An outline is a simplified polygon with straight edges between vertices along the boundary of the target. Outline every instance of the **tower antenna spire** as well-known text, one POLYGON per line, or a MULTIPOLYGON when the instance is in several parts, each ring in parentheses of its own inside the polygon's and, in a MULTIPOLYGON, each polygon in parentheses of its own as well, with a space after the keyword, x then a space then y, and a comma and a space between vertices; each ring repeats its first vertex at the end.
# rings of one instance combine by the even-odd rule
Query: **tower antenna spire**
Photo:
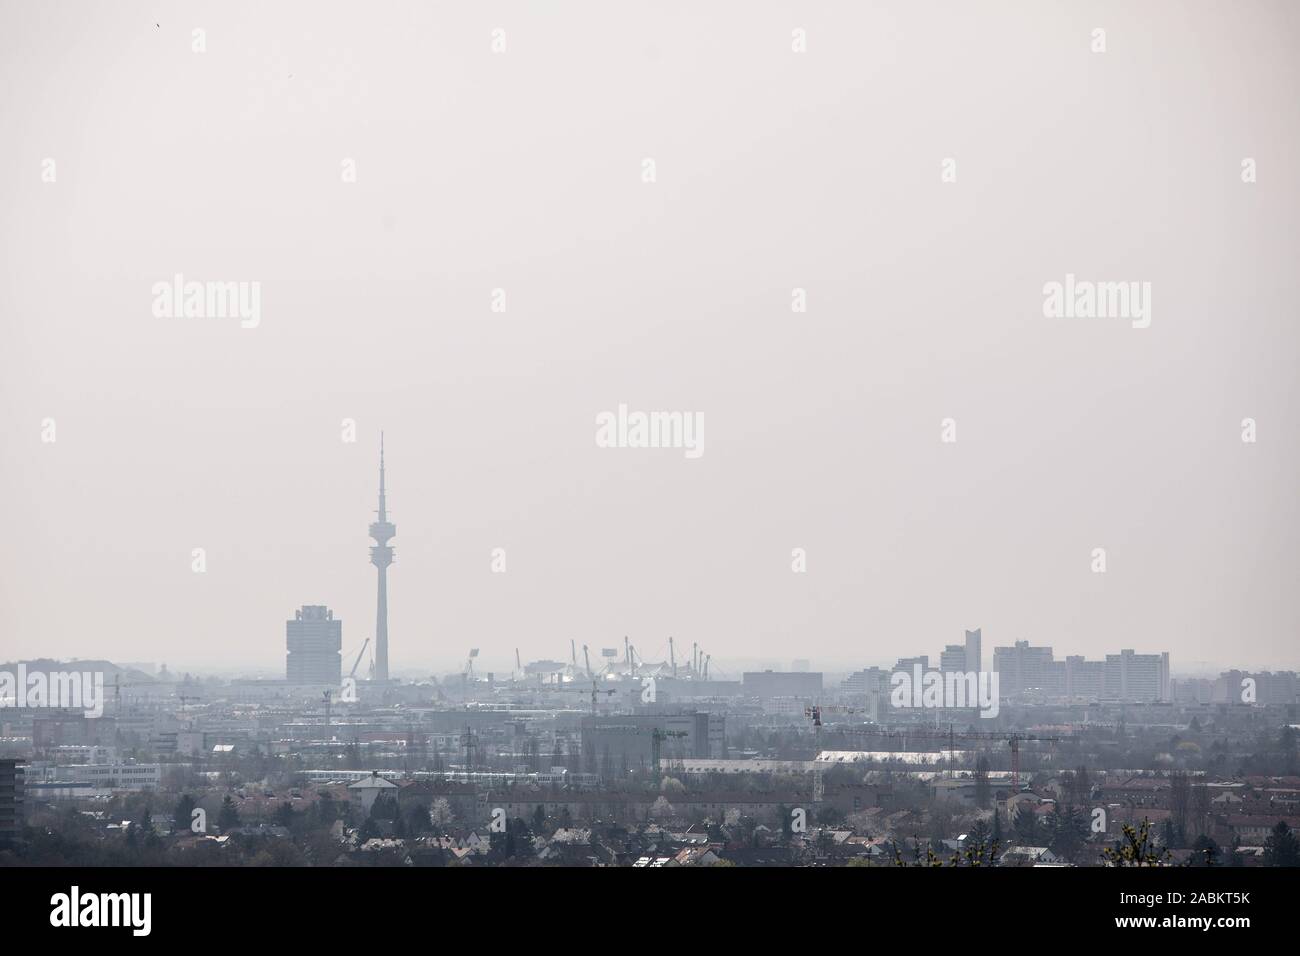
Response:
POLYGON ((385 476, 384 447, 384 436, 381 430, 380 468, 379 475, 380 480, 379 485, 379 507, 378 514, 379 522, 386 522, 386 499, 385 476))
POLYGON ((387 593, 387 569, 394 559, 394 550, 388 543, 396 535, 396 528, 388 519, 386 507, 386 492, 383 431, 381 431, 379 500, 377 520, 370 525, 369 535, 376 543, 370 548, 371 562, 378 570, 377 591, 377 610, 375 644, 374 679, 378 681, 389 680, 388 663, 387 593))

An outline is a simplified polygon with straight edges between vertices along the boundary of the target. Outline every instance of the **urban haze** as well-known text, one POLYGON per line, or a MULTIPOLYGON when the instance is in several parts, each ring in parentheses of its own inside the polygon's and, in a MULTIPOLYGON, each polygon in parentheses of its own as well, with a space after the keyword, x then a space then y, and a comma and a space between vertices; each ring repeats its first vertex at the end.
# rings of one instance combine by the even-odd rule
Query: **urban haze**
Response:
POLYGON ((737 865, 1299 865, 1297 412, 1300 10, 1288 3, 1159 3, 1140 4, 932 3, 491 4, 0 4, 0 249, 0 412, 0 865, 737 865))

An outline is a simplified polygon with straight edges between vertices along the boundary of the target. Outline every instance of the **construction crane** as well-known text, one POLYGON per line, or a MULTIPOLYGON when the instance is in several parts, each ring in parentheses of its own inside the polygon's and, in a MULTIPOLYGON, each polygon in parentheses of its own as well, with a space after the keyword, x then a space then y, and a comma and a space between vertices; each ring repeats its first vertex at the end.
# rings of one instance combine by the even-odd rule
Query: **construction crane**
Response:
POLYGON ((813 721, 814 737, 813 771, 814 775, 813 799, 814 807, 822 801, 824 794, 823 772, 819 758, 820 754, 821 708, 820 704, 805 708, 805 716, 813 721))
MULTIPOLYGON (((660 775, 662 748, 663 740, 688 737, 689 733, 685 731, 664 730, 658 727, 654 727, 649 730, 652 747, 652 768, 657 781, 660 775)), ((606 726, 601 729, 608 731, 625 731, 632 734, 641 735, 647 733, 644 728, 634 725, 625 726, 606 726)))
POLYGON ((466 684, 473 680, 473 661, 478 656, 479 648, 472 648, 469 653, 463 678, 466 684))
POLYGON ((651 731, 652 745, 652 767, 657 781, 660 775, 662 741, 666 739, 687 737, 688 733, 684 731, 666 731, 656 727, 651 731))
POLYGON ((357 668, 370 642, 370 638, 368 636, 363 643, 363 644, 355 659, 348 676, 350 678, 354 677, 357 668))
POLYGON ((121 674, 114 674, 114 690, 115 742, 120 745, 122 741, 123 730, 121 719, 121 690, 123 686, 130 687, 150 685, 156 685, 158 681, 149 680, 133 681, 123 685, 121 681, 121 674))
POLYGON ((585 689, 571 688, 555 688, 556 692, 565 693, 581 693, 585 694, 590 693, 591 697, 592 712, 593 716, 597 714, 597 700, 598 694, 614 695, 618 691, 615 689, 599 689, 597 680, 593 677, 591 690, 589 692, 585 689))
POLYGON ((813 718, 820 721, 820 715, 824 713, 833 713, 866 714, 871 712, 869 708, 857 708, 838 705, 819 705, 821 704, 805 708, 805 717, 813 718))
POLYGON ((812 720, 814 731, 814 754, 813 765, 814 779, 813 800, 814 804, 820 803, 824 795, 823 771, 821 762, 817 759, 821 752, 820 735, 822 724, 821 716, 824 710, 855 712, 853 709, 836 706, 826 706, 818 704, 805 707, 805 717, 812 720))
POLYGON ((154 685, 160 683, 157 681, 149 680, 133 681, 129 682, 125 685, 121 683, 121 674, 114 674, 114 701, 115 711, 120 711, 121 701, 121 689, 123 686, 130 687, 150 685, 154 685))
POLYGON ((477 741, 477 735, 468 724, 464 732, 461 736, 461 744, 464 750, 465 756, 465 769, 466 773, 472 772, 474 767, 474 757, 475 753, 478 748, 477 741))

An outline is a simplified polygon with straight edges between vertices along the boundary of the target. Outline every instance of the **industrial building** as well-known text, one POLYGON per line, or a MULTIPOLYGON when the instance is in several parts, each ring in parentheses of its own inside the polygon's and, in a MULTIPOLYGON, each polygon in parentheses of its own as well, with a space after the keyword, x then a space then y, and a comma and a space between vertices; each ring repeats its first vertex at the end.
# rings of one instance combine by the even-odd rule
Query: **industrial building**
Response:
POLYGON ((721 758, 726 756, 725 717, 722 713, 700 712, 659 715, 632 715, 584 717, 580 724, 581 744, 584 757, 595 762, 603 774, 620 771, 625 767, 635 771, 653 767, 656 750, 664 762, 686 757, 721 758))
POLYGON ((823 676, 821 672, 777 672, 768 670, 760 672, 745 672, 742 676, 743 691, 745 696, 763 699, 788 697, 789 698, 806 698, 814 701, 820 699, 823 688, 823 676))

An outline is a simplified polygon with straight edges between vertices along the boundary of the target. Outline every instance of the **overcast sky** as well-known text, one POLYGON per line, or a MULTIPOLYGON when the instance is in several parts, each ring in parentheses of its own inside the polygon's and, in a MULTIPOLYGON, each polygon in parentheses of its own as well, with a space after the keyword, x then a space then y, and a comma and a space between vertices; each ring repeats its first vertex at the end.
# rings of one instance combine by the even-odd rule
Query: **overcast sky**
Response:
POLYGON ((194 668, 283 668, 285 622, 301 604, 328 604, 344 622, 344 655, 374 633, 375 583, 366 528, 376 507, 379 430, 385 430, 396 561, 390 572, 390 657, 396 674, 456 666, 476 646, 481 670, 508 670, 515 656, 567 658, 570 637, 595 649, 631 637, 649 660, 699 640, 723 673, 755 660, 848 669, 939 649, 982 625, 986 648, 1023 639, 1071 654, 1170 650, 1175 673, 1212 665, 1298 668, 1297 510, 1300 211, 1300 9, 1294 3, 366 3, 45 4, 0 2, 0 528, 0 657, 102 657, 194 668), (620 406, 702 414, 705 452, 596 447, 595 417, 620 406), (188 280, 260 283, 260 321, 155 316, 151 287, 180 273, 188 280), (1151 284, 1149 328, 1121 318, 1044 318, 1044 286, 1077 279, 1151 284), (492 548, 505 548, 506 573, 492 573, 492 548), (941 442, 942 419, 955 419, 957 442, 941 442), (793 548, 806 549, 807 573, 792 571, 793 548), (793 289, 806 289, 807 312, 792 312, 793 289))

